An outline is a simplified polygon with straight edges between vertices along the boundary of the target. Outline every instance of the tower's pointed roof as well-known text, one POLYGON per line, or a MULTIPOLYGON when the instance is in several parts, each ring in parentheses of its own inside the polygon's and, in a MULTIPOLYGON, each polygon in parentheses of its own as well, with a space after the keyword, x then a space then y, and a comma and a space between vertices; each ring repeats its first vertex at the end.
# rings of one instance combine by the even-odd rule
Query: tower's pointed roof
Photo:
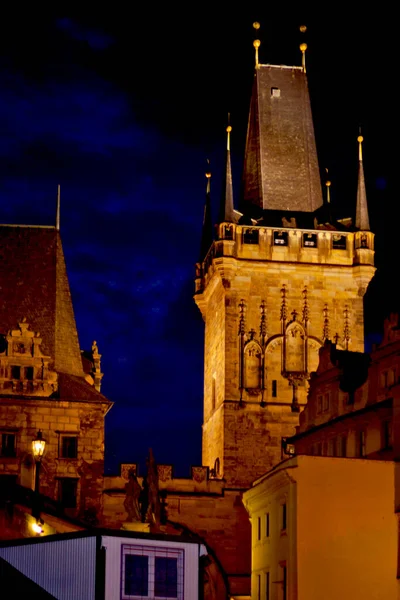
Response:
POLYGON ((227 142, 226 157, 225 180, 225 185, 223 189, 223 194, 221 198, 219 217, 219 223, 224 222, 234 222, 234 215, 233 192, 230 146, 230 135, 232 128, 229 124, 227 128, 227 142))
POLYGON ((256 210, 265 209, 313 212, 323 204, 322 192, 307 79, 304 68, 257 64, 250 106, 243 177, 243 196, 241 208, 245 214, 256 210))
POLYGON ((356 216, 355 225, 359 230, 368 231, 370 230, 368 210, 365 181, 362 152, 362 148, 363 136, 358 136, 359 150, 358 181, 356 211, 356 216))
POLYGON ((203 223, 201 241, 200 251, 200 255, 199 259, 202 263, 213 241, 213 229, 211 211, 211 196, 210 191, 211 173, 208 171, 206 174, 207 181, 206 194, 206 199, 204 209, 203 223))
POLYGON ((56 371, 67 373, 71 375, 83 376, 83 372, 80 349, 65 262, 60 235, 55 227, 0 225, 0 334, 6 335, 9 330, 15 329, 24 317, 28 323, 31 331, 39 332, 42 339, 41 349, 44 354, 51 357, 51 364, 56 371))

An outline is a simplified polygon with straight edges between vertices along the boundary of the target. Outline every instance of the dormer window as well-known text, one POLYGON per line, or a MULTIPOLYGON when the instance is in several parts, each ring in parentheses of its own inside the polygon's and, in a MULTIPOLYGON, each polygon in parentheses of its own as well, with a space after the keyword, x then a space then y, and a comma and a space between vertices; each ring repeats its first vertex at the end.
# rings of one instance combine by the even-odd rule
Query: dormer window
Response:
POLYGON ((317 234, 306 233, 304 234, 303 235, 303 247, 317 247, 317 234))
POLYGON ((246 244, 258 244, 259 242, 259 233, 257 229, 245 229, 243 233, 243 243, 246 244))
POLYGON ((288 233, 283 231, 274 231, 273 237, 273 241, 274 245, 279 246, 287 246, 288 244, 288 233))

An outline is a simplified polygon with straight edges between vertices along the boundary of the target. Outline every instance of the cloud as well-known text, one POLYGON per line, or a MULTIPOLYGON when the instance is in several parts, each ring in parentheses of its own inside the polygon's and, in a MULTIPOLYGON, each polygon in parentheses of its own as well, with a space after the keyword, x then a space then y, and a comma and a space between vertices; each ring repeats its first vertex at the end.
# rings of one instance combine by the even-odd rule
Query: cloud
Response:
POLYGON ((57 19, 57 27, 66 33, 72 38, 81 42, 85 42, 94 50, 103 50, 108 48, 113 42, 113 38, 101 31, 91 28, 85 27, 82 25, 67 17, 57 19))

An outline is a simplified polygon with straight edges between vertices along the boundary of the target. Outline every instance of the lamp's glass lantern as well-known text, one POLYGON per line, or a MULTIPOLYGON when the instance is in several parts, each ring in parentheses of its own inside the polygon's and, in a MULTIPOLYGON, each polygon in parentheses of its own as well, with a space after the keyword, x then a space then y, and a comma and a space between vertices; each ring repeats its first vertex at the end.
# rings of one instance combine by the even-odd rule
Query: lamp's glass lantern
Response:
POLYGON ((44 452, 46 444, 46 442, 43 438, 42 436, 42 432, 39 430, 36 437, 32 442, 32 449, 33 455, 36 461, 40 461, 42 459, 44 452))

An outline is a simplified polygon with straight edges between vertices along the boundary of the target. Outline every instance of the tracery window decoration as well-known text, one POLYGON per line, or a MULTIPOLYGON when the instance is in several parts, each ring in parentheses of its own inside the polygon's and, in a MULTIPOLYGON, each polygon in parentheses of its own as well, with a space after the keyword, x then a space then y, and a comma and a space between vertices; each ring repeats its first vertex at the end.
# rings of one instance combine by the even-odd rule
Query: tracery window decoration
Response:
POLYGON ((287 326, 285 336, 284 371, 287 373, 305 373, 305 334, 304 329, 300 323, 294 320, 287 326))
POLYGON ((246 344, 244 351, 244 388, 247 390, 259 390, 261 387, 261 372, 262 350, 258 343, 252 340, 246 344))

